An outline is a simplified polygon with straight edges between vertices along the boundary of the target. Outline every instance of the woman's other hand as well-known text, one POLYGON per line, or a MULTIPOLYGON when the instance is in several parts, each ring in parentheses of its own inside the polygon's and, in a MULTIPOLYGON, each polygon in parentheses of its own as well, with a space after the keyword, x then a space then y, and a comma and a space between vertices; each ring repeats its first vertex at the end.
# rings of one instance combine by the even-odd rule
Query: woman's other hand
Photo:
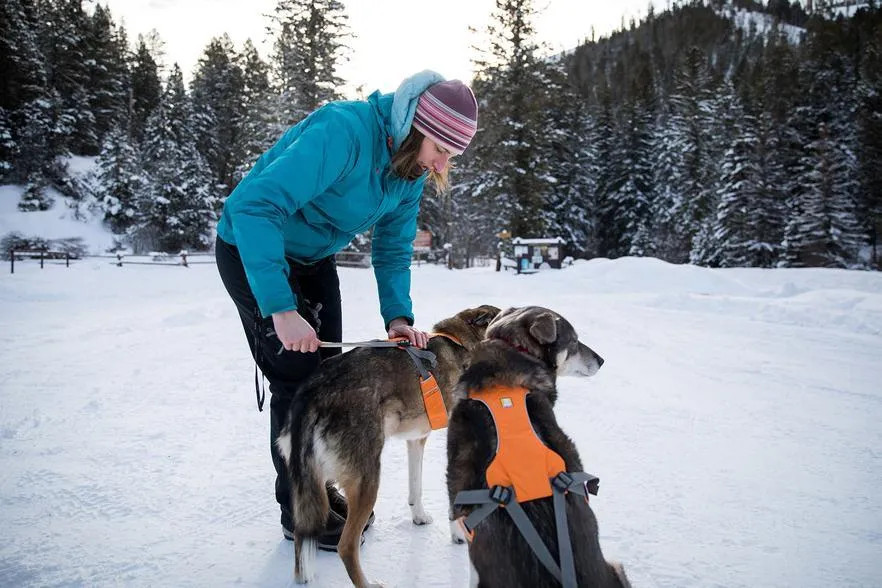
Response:
POLYGON ((401 317, 391 320, 389 325, 388 338, 406 337, 412 345, 421 348, 426 348, 428 341, 430 335, 413 327, 408 324, 406 318, 401 317))

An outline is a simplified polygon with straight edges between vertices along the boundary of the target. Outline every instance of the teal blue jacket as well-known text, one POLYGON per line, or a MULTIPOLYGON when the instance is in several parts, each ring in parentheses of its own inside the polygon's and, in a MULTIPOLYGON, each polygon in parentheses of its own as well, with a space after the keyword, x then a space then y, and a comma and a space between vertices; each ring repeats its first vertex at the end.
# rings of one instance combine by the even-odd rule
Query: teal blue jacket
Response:
POLYGON ((372 259, 379 294, 381 314, 386 324, 400 316, 414 323, 410 293, 410 265, 419 204, 426 176, 410 182, 391 174, 388 139, 392 137, 394 150, 409 132, 417 97, 427 86, 443 78, 432 72, 423 72, 404 82, 395 94, 374 93, 365 101, 343 101, 326 104, 287 131, 279 141, 263 155, 227 199, 217 229, 220 238, 238 248, 249 284, 263 316, 298 308, 287 279, 289 268, 285 257, 307 265, 340 251, 358 234, 373 226, 372 259))

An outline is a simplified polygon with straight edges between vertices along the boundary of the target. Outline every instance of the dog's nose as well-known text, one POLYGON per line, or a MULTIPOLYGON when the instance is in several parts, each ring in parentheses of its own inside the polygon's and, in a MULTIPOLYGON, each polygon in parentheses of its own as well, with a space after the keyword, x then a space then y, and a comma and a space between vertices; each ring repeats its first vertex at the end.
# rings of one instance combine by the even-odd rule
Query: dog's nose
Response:
POLYGON ((598 363, 598 367, 602 367, 602 366, 604 363, 604 359, 600 356, 596 354, 595 354, 598 363))

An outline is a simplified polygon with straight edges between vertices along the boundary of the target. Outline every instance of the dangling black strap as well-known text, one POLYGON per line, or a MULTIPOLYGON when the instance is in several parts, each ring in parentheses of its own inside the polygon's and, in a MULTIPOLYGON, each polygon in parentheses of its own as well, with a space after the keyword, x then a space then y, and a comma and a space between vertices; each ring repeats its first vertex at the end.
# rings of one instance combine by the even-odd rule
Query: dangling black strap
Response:
POLYGON ((254 341, 255 375, 255 388, 257 404, 260 413, 262 412, 265 399, 265 378, 263 382, 263 391, 262 395, 258 380, 259 359, 261 356, 261 338, 260 334, 261 324, 261 315, 259 309, 255 307, 254 314, 255 321, 253 331, 254 341))
POLYGON ((263 410, 263 405, 265 401, 265 379, 263 383, 264 385, 262 394, 260 388, 258 384, 258 366, 256 361, 255 364, 255 386, 257 405, 260 412, 263 410))

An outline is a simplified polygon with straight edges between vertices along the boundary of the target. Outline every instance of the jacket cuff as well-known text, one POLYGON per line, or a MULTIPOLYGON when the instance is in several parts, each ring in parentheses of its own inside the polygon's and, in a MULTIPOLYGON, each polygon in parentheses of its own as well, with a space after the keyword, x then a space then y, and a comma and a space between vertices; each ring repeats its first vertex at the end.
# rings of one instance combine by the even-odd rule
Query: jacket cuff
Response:
POLYGON ((404 318, 409 326, 414 326, 414 319, 412 315, 398 315, 400 316, 395 316, 389 319, 385 323, 385 329, 387 332, 389 331, 391 322, 399 318, 404 318))

